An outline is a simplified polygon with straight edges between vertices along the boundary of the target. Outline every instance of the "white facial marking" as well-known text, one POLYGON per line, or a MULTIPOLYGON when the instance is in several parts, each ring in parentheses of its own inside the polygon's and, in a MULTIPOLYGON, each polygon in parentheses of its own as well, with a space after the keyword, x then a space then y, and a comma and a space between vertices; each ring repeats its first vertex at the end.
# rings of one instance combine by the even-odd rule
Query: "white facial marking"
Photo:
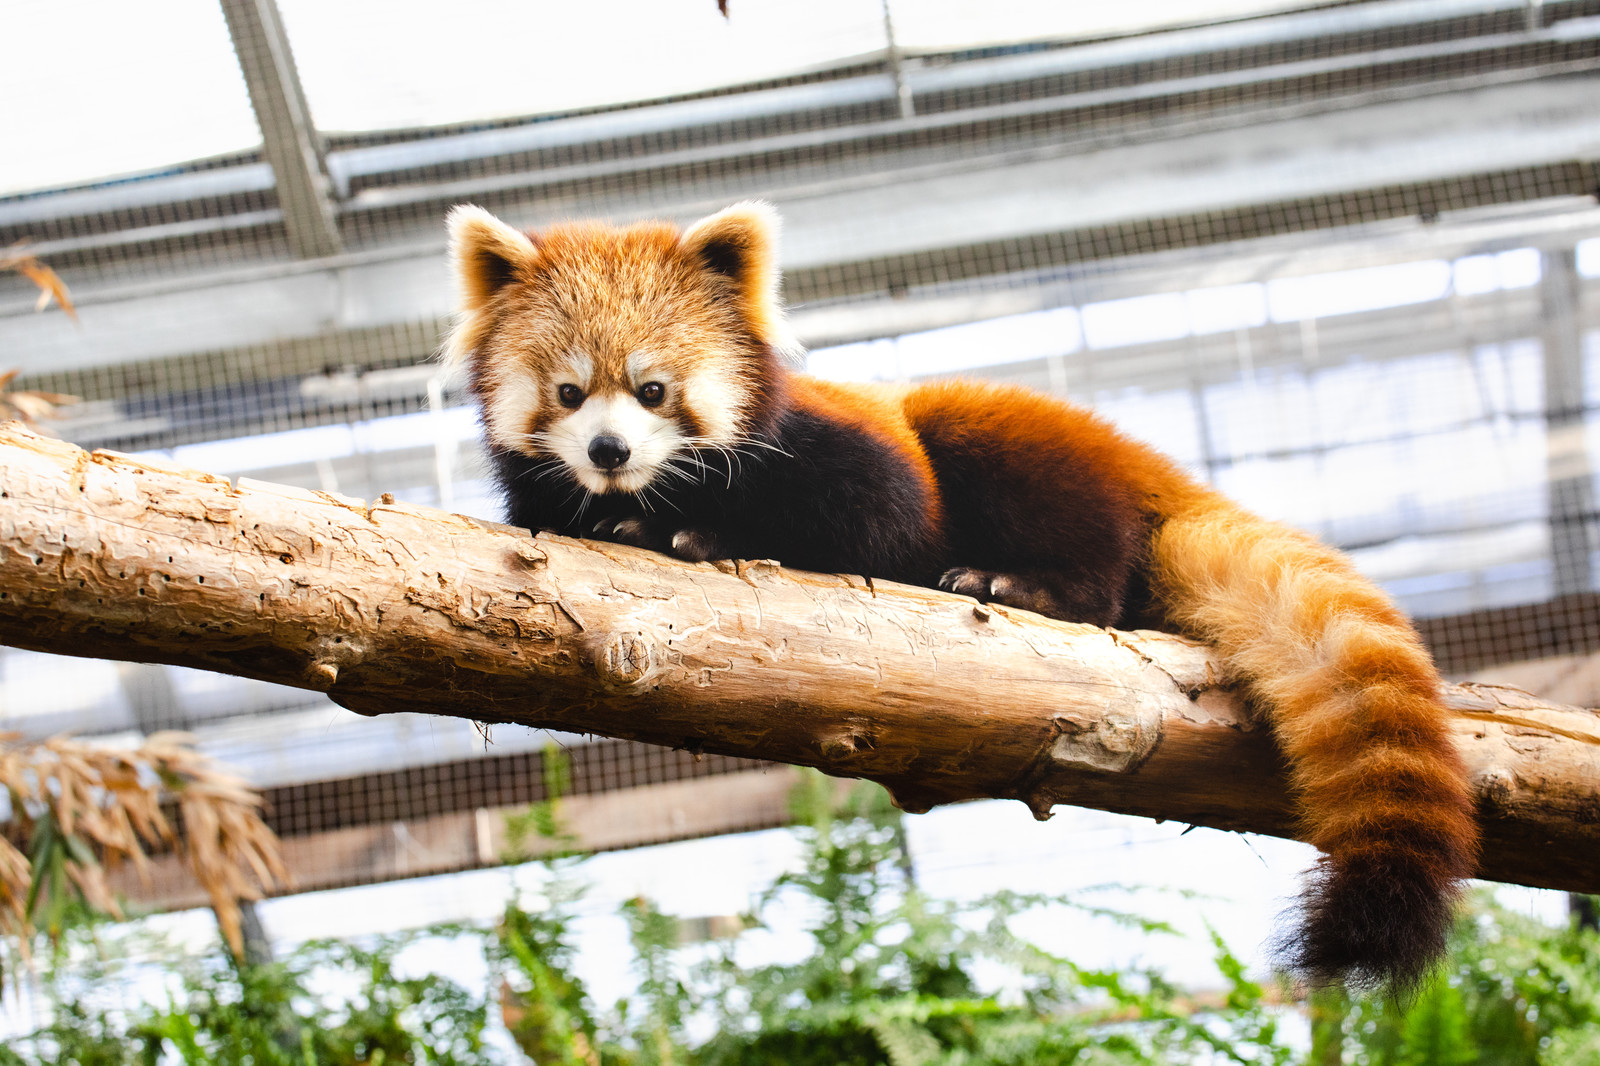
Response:
POLYGON ((712 371, 702 371, 686 379, 683 384, 683 402, 701 424, 705 436, 715 443, 730 444, 739 439, 741 418, 748 396, 744 389, 726 375, 712 371))
POLYGON ((495 382, 486 411, 488 433, 492 441, 500 447, 525 453, 534 451, 526 435, 534 416, 544 404, 540 382, 533 376, 523 373, 500 376, 495 382))
POLYGON ((575 350, 568 353, 565 358, 557 363, 553 377, 554 384, 573 384, 587 392, 593 377, 593 360, 584 353, 575 350))
POLYGON ((650 360, 647 353, 635 351, 627 356, 626 365, 630 381, 635 388, 650 380, 659 380, 659 378, 652 377, 650 371, 650 360))
POLYGON ((548 435, 550 450, 563 460, 579 483, 594 492, 637 492, 654 481, 663 466, 682 445, 682 435, 676 423, 646 408, 631 394, 613 393, 603 396, 589 396, 577 410, 553 425, 548 435), (595 465, 589 458, 588 451, 592 441, 603 434, 622 438, 629 450, 629 458, 621 467, 609 472, 595 465))

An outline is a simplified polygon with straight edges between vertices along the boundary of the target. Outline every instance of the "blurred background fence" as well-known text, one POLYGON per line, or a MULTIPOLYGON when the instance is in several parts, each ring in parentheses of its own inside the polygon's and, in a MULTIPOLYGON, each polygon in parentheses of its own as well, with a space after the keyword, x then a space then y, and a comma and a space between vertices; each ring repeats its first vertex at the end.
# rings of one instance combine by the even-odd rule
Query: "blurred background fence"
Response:
MULTIPOLYGON (((452 307, 441 220, 451 204, 474 201, 528 228, 571 217, 692 219, 742 197, 768 198, 784 213, 785 294, 815 374, 894 381, 957 373, 1023 382, 1091 404, 1255 509, 1344 547, 1414 615, 1447 674, 1510 681, 1569 703, 1600 704, 1600 563, 1596 503, 1600 445, 1600 0, 1208 0, 1131 4, 733 0, 726 20, 710 0, 598 4, 273 0, 10 0, 0 12, 0 248, 21 241, 70 286, 78 318, 36 310, 27 279, 0 274, 0 370, 21 369, 13 386, 81 397, 48 426, 80 445, 166 455, 197 469, 498 517, 465 395, 431 360, 452 307)), ((500 813, 546 796, 541 733, 497 727, 490 745, 466 722, 405 716, 359 719, 312 693, 167 667, 72 660, 0 648, 0 727, 40 736, 66 731, 111 738, 185 729, 264 789, 302 890, 464 870, 500 861, 500 813)), ((737 761, 565 737, 585 845, 619 847, 783 824, 786 777, 737 761)), ((199 902, 198 891, 159 876, 146 900, 171 907, 199 902)))

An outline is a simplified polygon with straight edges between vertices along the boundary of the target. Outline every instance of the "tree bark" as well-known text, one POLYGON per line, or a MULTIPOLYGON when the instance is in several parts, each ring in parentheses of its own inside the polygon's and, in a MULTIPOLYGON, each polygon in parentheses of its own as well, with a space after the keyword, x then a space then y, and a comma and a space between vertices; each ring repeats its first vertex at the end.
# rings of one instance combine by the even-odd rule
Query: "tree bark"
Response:
MULTIPOLYGON (((573 731, 804 765, 882 782, 908 811, 979 796, 1022 799, 1041 817, 1060 802, 1236 830, 1294 837, 1296 828, 1280 755, 1208 649, 1166 633, 1110 631, 1057 621, 928 589, 789 570, 766 560, 692 565, 628 547, 541 535, 421 508, 217 477, 117 454, 85 451, 11 426, 0 428, 0 642, 42 651, 204 668, 327 692, 335 702, 364 714, 415 711, 573 731)), ((1480 874, 1498 880, 1584 892, 1600 892, 1600 713, 1541 702, 1514 689, 1465 684, 1445 689, 1455 738, 1474 776, 1486 833, 1480 874)))

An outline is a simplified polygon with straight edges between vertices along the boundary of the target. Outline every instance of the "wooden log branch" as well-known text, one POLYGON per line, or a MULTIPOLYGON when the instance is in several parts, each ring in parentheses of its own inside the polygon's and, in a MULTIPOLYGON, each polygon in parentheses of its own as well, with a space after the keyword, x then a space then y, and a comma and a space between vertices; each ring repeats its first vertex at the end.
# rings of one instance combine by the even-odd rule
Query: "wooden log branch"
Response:
MULTIPOLYGON (((908 811, 972 797, 1020 798, 1042 817, 1058 802, 1286 837, 1296 833, 1280 758, 1268 734, 1241 703, 1209 650, 1174 636, 1068 624, 923 588, 789 570, 769 561, 692 565, 622 546, 538 535, 418 507, 227 479, 106 452, 92 453, 12 427, 0 428, 0 642, 43 651, 204 668, 317 690, 361 714, 415 711, 565 730, 800 764, 883 783, 908 811)), ((1487 878, 1576 891, 1600 891, 1600 713, 1544 703, 1516 690, 1477 685, 1447 689, 1456 740, 1474 773, 1487 836, 1480 871, 1487 878)))

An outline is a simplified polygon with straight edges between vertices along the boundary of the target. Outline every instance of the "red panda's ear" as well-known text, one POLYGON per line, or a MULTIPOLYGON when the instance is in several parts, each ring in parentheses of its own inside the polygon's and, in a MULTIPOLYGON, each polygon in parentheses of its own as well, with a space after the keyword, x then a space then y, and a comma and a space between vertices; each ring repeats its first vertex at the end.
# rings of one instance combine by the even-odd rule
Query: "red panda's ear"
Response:
POLYGON ((780 279, 776 249, 781 220, 772 205, 758 201, 743 201, 697 222, 685 230, 679 243, 682 251, 710 271, 732 280, 744 319, 758 338, 780 349, 790 345, 783 321, 778 291, 780 279))
POLYGON ((450 242, 450 256, 459 287, 460 310, 469 313, 482 309, 501 288, 525 274, 537 257, 537 249, 530 236, 503 222, 485 210, 473 205, 459 205, 452 209, 447 219, 450 242))
POLYGON ((457 321, 444 343, 441 355, 447 366, 464 362, 492 330, 494 322, 489 305, 496 293, 516 279, 529 276, 539 253, 532 238, 475 205, 459 205, 451 210, 447 220, 450 260, 457 280, 459 301, 457 321))

